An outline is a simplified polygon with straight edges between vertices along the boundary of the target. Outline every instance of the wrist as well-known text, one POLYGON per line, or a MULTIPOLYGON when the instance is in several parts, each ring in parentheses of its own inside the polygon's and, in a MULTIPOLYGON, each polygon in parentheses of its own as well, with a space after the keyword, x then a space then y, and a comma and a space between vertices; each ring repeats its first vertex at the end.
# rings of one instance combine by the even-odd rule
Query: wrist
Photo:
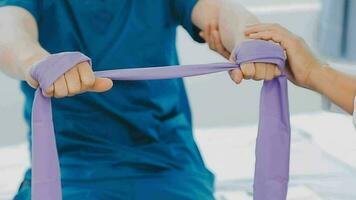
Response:
POLYGON ((47 51, 40 47, 38 47, 32 51, 34 52, 32 53, 29 55, 28 55, 22 59, 22 65, 21 67, 24 74, 25 75, 26 75, 35 63, 43 59, 49 55, 49 53, 47 51))
POLYGON ((335 78, 335 77, 332 72, 333 72, 333 69, 327 64, 323 64, 319 66, 314 68, 313 68, 309 74, 308 78, 307 85, 308 88, 321 94, 324 95, 326 89, 330 83, 332 83, 335 78))
POLYGON ((35 52, 30 56, 24 59, 22 67, 21 67, 23 75, 23 78, 31 87, 36 88, 38 87, 38 82, 32 78, 31 74, 31 70, 34 64, 39 61, 43 59, 49 55, 49 53, 43 49, 41 48, 40 47, 37 51, 33 51, 35 52))

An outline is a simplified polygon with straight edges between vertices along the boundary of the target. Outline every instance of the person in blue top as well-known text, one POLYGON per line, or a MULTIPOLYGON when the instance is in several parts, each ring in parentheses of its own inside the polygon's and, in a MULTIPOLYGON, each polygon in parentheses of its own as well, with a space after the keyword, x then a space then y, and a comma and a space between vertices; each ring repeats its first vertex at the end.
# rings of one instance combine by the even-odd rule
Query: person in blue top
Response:
MULTIPOLYGON (((32 65, 52 53, 71 51, 79 51, 92 58, 93 68, 87 63, 80 63, 62 76, 46 91, 46 95, 56 97, 52 102, 54 123, 62 177, 63 199, 138 199, 149 200, 214 199, 213 176, 205 166, 192 135, 192 125, 190 109, 182 79, 141 81, 113 81, 109 79, 95 77, 92 71, 125 68, 171 65, 178 64, 176 48, 176 27, 181 24, 196 42, 207 41, 212 49, 228 58, 235 45, 244 40, 241 28, 247 23, 253 23, 258 20, 239 5, 225 3, 215 0, 61 0, 0 0, 0 69, 8 75, 21 80, 21 89, 25 97, 24 115, 26 121, 30 126, 31 110, 35 88, 39 85, 29 74, 32 65)), ((261 63, 243 65, 241 70, 235 70, 230 73, 233 80, 238 83, 243 79, 271 79, 281 73, 275 66, 261 63)), ((30 199, 31 184, 31 168, 26 173, 15 199, 30 199)), ((28 139, 31 143, 31 132, 28 139)))

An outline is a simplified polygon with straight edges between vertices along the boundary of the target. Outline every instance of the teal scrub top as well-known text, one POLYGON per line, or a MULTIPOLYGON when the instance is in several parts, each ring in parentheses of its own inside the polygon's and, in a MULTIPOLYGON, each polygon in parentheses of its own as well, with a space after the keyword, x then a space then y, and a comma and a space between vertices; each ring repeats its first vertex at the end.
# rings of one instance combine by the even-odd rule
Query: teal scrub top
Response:
MULTIPOLYGON (((79 180, 88 180, 92 181, 106 179, 135 178, 160 173, 177 171, 181 174, 193 174, 195 179, 202 181, 207 185, 211 185, 213 180, 212 174, 206 169, 192 134, 191 115, 186 93, 182 79, 170 80, 132 81, 114 81, 114 86, 110 91, 103 93, 86 93, 71 97, 53 100, 53 118, 60 161, 62 181, 79 180)), ((201 42, 197 28, 193 26, 191 19, 191 12, 197 0, 9 0, 0 0, 0 5, 15 5, 24 8, 34 16, 38 24, 40 44, 51 53, 70 51, 79 51, 89 56, 92 60, 94 70, 106 70, 124 68, 170 65, 178 64, 176 45, 176 29, 178 25, 182 25, 196 41, 201 42)), ((34 92, 26 83, 22 81, 21 88, 25 96, 25 119, 30 127, 31 110, 34 92)), ((26 175, 26 180, 30 179, 30 169, 26 175)), ((28 136, 31 142, 31 132, 28 136)))

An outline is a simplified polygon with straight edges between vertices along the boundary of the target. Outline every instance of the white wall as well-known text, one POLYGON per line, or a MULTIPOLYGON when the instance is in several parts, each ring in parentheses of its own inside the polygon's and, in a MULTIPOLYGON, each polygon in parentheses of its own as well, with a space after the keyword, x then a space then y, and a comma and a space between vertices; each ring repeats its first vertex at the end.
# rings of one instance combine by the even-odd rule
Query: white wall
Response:
MULTIPOLYGON (((256 123, 258 118, 259 90, 261 83, 246 81, 241 85, 235 86, 225 73, 202 77, 186 79, 189 94, 193 111, 195 125, 198 127, 209 126, 229 126, 256 123)), ((19 90, 17 81, 9 79, 2 74, 0 74, 0 136, 0 145, 16 143, 25 140, 26 127, 23 121, 22 112, 22 106, 23 98, 19 90)), ((314 32, 317 26, 318 4, 314 4, 314 6, 295 6, 287 4, 282 7, 250 7, 251 10, 259 16, 262 21, 269 22, 277 22, 289 28, 289 29, 302 36, 313 45, 314 32)), ((177 43, 182 64, 219 62, 224 61, 221 57, 208 50, 207 46, 192 42, 188 35, 180 28, 177 43)), ((292 113, 311 112, 320 109, 320 97, 313 93, 290 85, 290 105, 292 113)))

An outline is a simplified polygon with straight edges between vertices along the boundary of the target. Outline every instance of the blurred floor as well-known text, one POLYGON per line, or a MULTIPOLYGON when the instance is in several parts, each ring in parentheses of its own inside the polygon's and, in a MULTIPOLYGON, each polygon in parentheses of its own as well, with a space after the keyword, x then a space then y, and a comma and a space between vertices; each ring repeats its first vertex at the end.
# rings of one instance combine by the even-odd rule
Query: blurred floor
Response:
MULTIPOLYGON (((346 115, 323 112, 309 114, 302 114, 293 116, 291 121, 293 126, 291 156, 290 183, 288 200, 356 200, 356 154, 356 132, 352 124, 351 117, 346 115)), ((242 127, 223 127, 196 129, 195 136, 207 165, 216 175, 217 184, 216 185, 217 191, 216 195, 218 200, 251 200, 254 166, 254 151, 257 126, 244 126, 242 127)), ((0 148, 0 200, 9 199, 15 192, 29 162, 26 142, 18 145, 0 148)))
MULTIPOLYGON (((322 112, 311 114, 302 114, 293 116, 291 121, 293 126, 291 152, 290 181, 289 187, 288 200, 315 200, 319 199, 334 200, 351 200, 356 199, 356 155, 356 132, 352 124, 352 120, 350 116, 339 114, 322 112)), ((254 152, 257 127, 255 126, 224 128, 201 129, 196 132, 197 140, 200 146, 207 164, 217 176, 217 194, 220 199, 224 200, 241 199, 252 200, 252 190, 254 166, 254 152)))

